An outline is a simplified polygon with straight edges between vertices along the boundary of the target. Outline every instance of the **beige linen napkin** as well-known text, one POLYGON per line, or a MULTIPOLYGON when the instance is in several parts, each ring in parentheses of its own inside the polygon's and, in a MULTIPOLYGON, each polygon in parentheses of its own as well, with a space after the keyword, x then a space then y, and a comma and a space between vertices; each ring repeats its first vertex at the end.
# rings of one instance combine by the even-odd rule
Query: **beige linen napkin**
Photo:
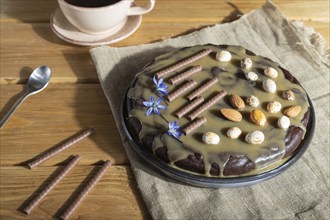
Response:
POLYGON ((182 37, 151 44, 118 48, 104 46, 91 49, 90 53, 95 63, 102 87, 108 100, 133 169, 140 190, 151 215, 155 219, 326 219, 330 217, 329 204, 329 87, 329 61, 325 54, 324 41, 320 35, 296 23, 288 22, 273 4, 268 2, 262 8, 245 15, 237 21, 226 24, 215 25, 182 37), (156 56, 177 48, 207 43, 216 44, 229 44, 240 45, 260 55, 271 58, 293 73, 306 89, 314 103, 317 120, 315 133, 312 143, 306 153, 297 163, 282 174, 263 183, 249 187, 212 189, 193 187, 182 184, 160 174, 149 166, 130 148, 120 123, 120 105, 129 83, 133 78, 135 74, 156 56))

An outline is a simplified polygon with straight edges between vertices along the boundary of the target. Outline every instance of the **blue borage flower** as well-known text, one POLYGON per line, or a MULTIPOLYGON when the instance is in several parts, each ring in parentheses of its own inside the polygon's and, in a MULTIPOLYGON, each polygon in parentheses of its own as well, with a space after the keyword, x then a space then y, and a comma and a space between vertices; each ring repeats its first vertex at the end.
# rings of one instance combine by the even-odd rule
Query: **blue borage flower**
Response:
POLYGON ((168 135, 172 136, 177 139, 179 139, 182 134, 183 133, 179 131, 180 127, 181 126, 177 125, 177 121, 172 122, 174 123, 168 122, 168 132, 167 130, 168 135))
POLYGON ((161 78, 157 80, 155 75, 154 74, 153 81, 156 85, 156 91, 157 91, 162 95, 166 95, 167 97, 168 93, 168 89, 167 91, 168 86, 166 85, 165 85, 163 81, 164 81, 163 78, 161 78))
POLYGON ((160 114, 159 110, 157 109, 161 109, 163 110, 167 109, 167 107, 159 104, 162 102, 162 98, 160 98, 156 101, 155 101, 153 96, 150 96, 150 101, 144 101, 143 104, 144 106, 149 107, 146 113, 147 117, 148 116, 153 112, 158 115, 159 114, 160 114))

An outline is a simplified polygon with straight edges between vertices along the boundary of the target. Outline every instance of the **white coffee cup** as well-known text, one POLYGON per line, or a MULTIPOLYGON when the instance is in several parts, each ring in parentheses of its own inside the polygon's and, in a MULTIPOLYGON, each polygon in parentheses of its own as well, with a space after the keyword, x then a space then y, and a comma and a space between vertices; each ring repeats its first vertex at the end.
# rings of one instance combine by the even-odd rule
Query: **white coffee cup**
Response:
POLYGON ((118 2, 107 6, 99 7, 86 7, 76 6, 68 3, 64 0, 58 0, 58 3, 64 15, 68 21, 82 32, 89 34, 110 34, 115 33, 121 29, 125 24, 127 20, 128 16, 139 15, 144 14, 150 12, 153 8, 156 0, 149 0, 149 4, 145 7, 141 7, 133 6, 134 0, 121 0, 118 2))

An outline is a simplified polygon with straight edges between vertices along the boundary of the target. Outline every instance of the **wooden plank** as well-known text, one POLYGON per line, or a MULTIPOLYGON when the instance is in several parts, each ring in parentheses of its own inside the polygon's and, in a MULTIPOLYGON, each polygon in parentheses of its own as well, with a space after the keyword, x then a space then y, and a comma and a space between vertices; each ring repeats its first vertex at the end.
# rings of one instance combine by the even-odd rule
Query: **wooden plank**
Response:
MULTIPOLYGON (((38 66, 47 64, 52 68, 54 75, 52 81, 54 83, 93 83, 98 82, 96 71, 88 51, 90 47, 83 47, 71 45, 61 40, 53 34, 48 24, 25 24, 13 23, 15 24, 1 23, 1 56, 0 60, 1 64, 0 69, 1 73, 0 80, 0 84, 25 83, 32 69, 38 66), (9 37, 14 34, 21 38, 9 37)), ((143 23, 136 33, 130 37, 112 46, 118 46, 137 45, 166 39, 187 33, 192 32, 208 25, 213 25, 215 22, 202 22, 178 23, 174 26, 171 22, 167 23, 143 23), (163 31, 158 31, 161 26, 163 31)), ((317 31, 326 36, 326 40, 330 41, 328 23, 314 22, 307 22, 308 25, 315 26, 317 31)))
MULTIPOLYGON (((16 165, 30 159, 74 134, 82 129, 94 127, 96 131, 94 134, 61 153, 43 164, 43 166, 53 165, 63 161, 70 155, 74 154, 78 154, 83 158, 80 163, 89 165, 95 163, 99 160, 111 159, 116 164, 127 164, 129 163, 120 138, 107 101, 99 84, 51 84, 42 92, 28 98, 20 107, 7 123, 0 131, 1 140, 0 157, 0 165, 16 165)), ((0 115, 4 115, 17 99, 24 86, 22 85, 1 85, 0 90, 0 100, 3 107, 0 115)))
MULTIPOLYGON (((48 24, 1 24, 1 43, 2 47, 1 52, 1 73, 0 84, 26 83, 31 69, 41 65, 50 65, 54 74, 52 83, 91 83, 98 82, 96 72, 88 51, 90 47, 81 47, 72 45, 65 42, 60 39, 53 34, 48 24), (14 33, 21 38, 14 38, 8 37, 14 33)), ((206 24, 182 24, 173 26, 171 23, 157 24, 152 24, 144 23, 138 31, 129 38, 113 46, 123 46, 146 43, 173 36, 193 28, 197 28, 206 24), (159 32, 159 25, 163 25, 165 32, 159 32)))
MULTIPOLYGON (((187 22, 206 20, 210 22, 217 23, 237 8, 240 12, 247 13, 261 6, 266 1, 262 0, 252 0, 248 1, 238 0, 231 1, 207 0, 200 1, 192 0, 157 0, 154 10, 150 13, 144 16, 144 22, 168 21, 169 22, 187 22)), ((27 1, 21 0, 1 0, 1 22, 27 22, 31 23, 42 22, 48 22, 51 14, 58 6, 57 2, 53 0, 31 0, 27 1)), ((320 10, 323 9, 329 8, 329 1, 321 0, 311 2, 308 0, 289 0, 287 1, 279 0, 272 1, 276 4, 285 15, 292 19, 298 19, 320 21, 325 21, 329 22, 329 10, 320 10)), ((148 0, 136 0, 136 5, 141 5, 148 0)))
MULTIPOLYGON (((75 83, 98 82, 97 75, 88 51, 89 47, 78 47, 67 43, 56 37, 50 29, 48 24, 1 24, 1 43, 2 47, 1 54, 1 75, 0 84, 25 83, 30 73, 29 69, 46 64, 50 66, 54 72, 53 83, 75 83), (9 37, 11 33, 15 33, 22 38, 13 38, 9 37), (15 48, 20 48, 18 52, 15 48)), ((145 43, 158 40, 162 38, 168 38, 183 31, 187 31, 187 24, 178 25, 174 26, 166 23, 164 25, 166 32, 162 33, 159 32, 159 24, 142 24, 141 28, 131 37, 115 45, 118 46, 124 46, 132 44, 136 44, 145 43)), ((195 26, 199 24, 191 24, 192 28, 195 26)))
POLYGON ((52 82, 71 83, 77 82, 81 83, 88 82, 93 78, 92 82, 96 82, 96 72, 88 52, 88 47, 79 47, 66 43, 53 34, 48 24, 1 24, 1 69, 1 83, 25 83, 32 69, 42 65, 49 65, 53 72, 53 77, 52 82), (21 37, 10 37, 14 34, 21 37))
MULTIPOLYGON (((156 7, 151 13, 146 16, 146 22, 158 20, 169 19, 168 21, 183 22, 189 22, 199 19, 210 21, 212 20, 214 23, 218 23, 234 11, 238 10, 244 14, 248 13, 255 9, 259 8, 266 2, 263 0, 252 0, 248 1, 242 0, 230 1, 208 0, 201 1, 187 0, 161 0, 156 2, 156 7), (181 10, 172 10, 175 8, 181 10)), ((281 10, 284 15, 290 19, 297 19, 329 22, 329 10, 319 10, 323 8, 329 8, 329 2, 322 0, 311 2, 307 0, 290 0, 286 1, 280 0, 274 0, 273 3, 281 10)))
MULTIPOLYGON (((41 167, 31 170, 21 167, 0 167, 0 190, 1 194, 0 201, 0 219, 52 219, 60 214, 59 210, 63 210, 63 206, 77 188, 81 188, 91 177, 99 167, 95 166, 80 166, 78 165, 55 187, 29 215, 23 214, 20 210, 25 203, 35 192, 39 192, 49 180, 52 173, 62 169, 62 167, 41 167)), ((149 218, 145 205, 137 188, 137 184, 130 168, 123 166, 113 166, 107 172, 74 213, 70 219, 148 219, 149 218)))

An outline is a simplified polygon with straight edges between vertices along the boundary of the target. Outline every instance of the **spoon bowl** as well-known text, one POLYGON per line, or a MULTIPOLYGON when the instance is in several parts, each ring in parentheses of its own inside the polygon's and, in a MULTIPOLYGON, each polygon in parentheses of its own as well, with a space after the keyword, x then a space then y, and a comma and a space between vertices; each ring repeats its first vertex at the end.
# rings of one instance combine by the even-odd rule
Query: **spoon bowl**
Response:
POLYGON ((33 71, 30 76, 27 83, 27 89, 23 96, 18 99, 14 105, 1 120, 0 123, 0 128, 4 127, 3 126, 24 100, 31 95, 35 94, 41 91, 45 88, 46 88, 51 77, 51 71, 49 67, 47 66, 40 66, 33 71))
POLYGON ((49 67, 47 66, 41 66, 37 68, 31 73, 31 74, 28 80, 27 85, 28 91, 33 92, 33 94, 35 94, 41 91, 47 86, 49 81, 51 77, 51 71, 49 67))

